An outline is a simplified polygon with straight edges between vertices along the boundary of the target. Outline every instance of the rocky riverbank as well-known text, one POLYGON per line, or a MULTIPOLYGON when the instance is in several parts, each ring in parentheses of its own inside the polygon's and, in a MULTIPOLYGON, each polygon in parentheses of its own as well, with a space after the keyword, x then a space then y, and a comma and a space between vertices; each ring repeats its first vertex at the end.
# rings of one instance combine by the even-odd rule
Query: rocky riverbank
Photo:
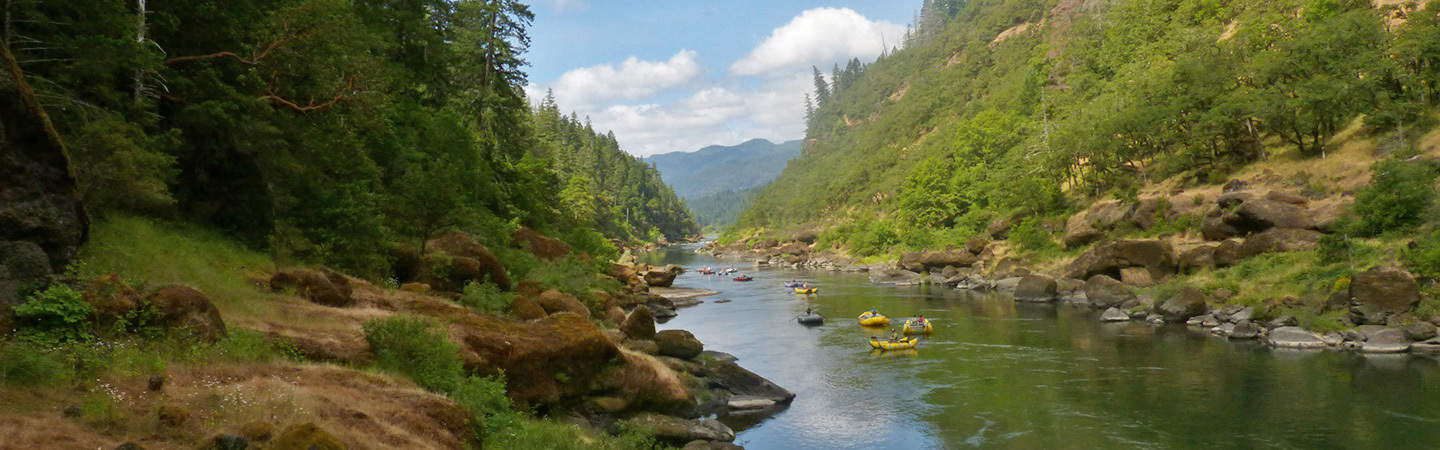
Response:
POLYGON ((1240 283, 1233 288, 1204 286, 1190 278, 1236 266, 1263 255, 1313 251, 1331 231, 1348 201, 1344 196, 1323 197, 1280 190, 1260 191, 1237 179, 1207 198, 1199 194, 1183 208, 1163 199, 1144 199, 1128 206, 1116 201, 1101 201, 1064 221, 1061 244, 1080 253, 1041 260, 1013 250, 1006 238, 1016 218, 994 221, 984 235, 973 237, 962 247, 904 253, 892 262, 864 265, 832 250, 816 251, 814 233, 801 233, 786 239, 756 239, 728 245, 708 245, 698 250, 716 257, 790 268, 869 272, 872 283, 900 285, 928 284, 962 290, 998 292, 1023 302, 1055 302, 1095 309, 1098 320, 1183 324, 1203 332, 1238 340, 1259 340, 1278 348, 1328 348, 1380 353, 1440 352, 1440 338, 1435 337, 1440 316, 1422 317, 1420 283, 1392 258, 1316 288, 1261 298, 1252 293, 1262 287, 1240 283), (1198 230, 1142 239, 1106 239, 1112 235, 1156 227, 1159 221, 1178 222, 1188 217, 1197 220, 1198 230), (1304 314, 1337 318, 1324 329, 1303 329, 1297 317, 1304 314))

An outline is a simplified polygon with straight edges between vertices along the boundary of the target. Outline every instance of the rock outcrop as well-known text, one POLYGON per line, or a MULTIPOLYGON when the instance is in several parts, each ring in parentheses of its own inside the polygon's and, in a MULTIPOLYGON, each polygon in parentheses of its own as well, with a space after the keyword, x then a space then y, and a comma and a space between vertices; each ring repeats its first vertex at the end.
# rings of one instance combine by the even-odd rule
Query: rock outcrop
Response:
POLYGON ((417 274, 421 281, 428 283, 437 289, 457 292, 470 282, 490 282, 504 290, 510 290, 512 286, 508 273, 492 253, 467 233, 456 231, 428 240, 425 248, 436 251, 423 257, 417 274))
POLYGON ((1420 299, 1418 286, 1411 275, 1402 269, 1391 267, 1377 267, 1354 275, 1349 287, 1349 293, 1352 302, 1351 309, 1353 319, 1356 323, 1367 324, 1384 324, 1390 315, 1410 311, 1419 303, 1420 299))
POLYGON ((1025 302, 1050 302, 1056 300, 1058 293, 1058 286, 1056 281, 1052 278, 1036 275, 1030 275, 1021 278, 1015 288, 1014 295, 1015 300, 1025 302))
POLYGON ((1162 315, 1166 321, 1174 323, 1182 323, 1191 318, 1206 313, 1205 293, 1193 287, 1187 287, 1157 307, 1156 312, 1162 315))
POLYGON ((1129 287, 1117 280, 1106 275, 1096 275, 1087 280, 1083 290, 1091 306, 1097 308, 1118 307, 1135 301, 1136 297, 1129 287))
POLYGON ((914 272, 920 272, 941 269, 948 267, 968 267, 974 264, 977 260, 976 256, 967 250, 963 249, 952 249, 932 251, 914 252, 902 254, 899 260, 899 267, 914 272))
POLYGON ((180 285, 171 285, 160 288, 148 297, 150 304, 160 312, 158 323, 168 328, 185 329, 204 342, 215 342, 227 336, 227 330, 218 310, 205 294, 191 287, 180 285))
POLYGON ((577 398, 589 391, 585 383, 566 383, 561 380, 590 380, 607 367, 621 351, 589 317, 568 313, 560 313, 527 323, 519 323, 486 315, 438 312, 430 315, 448 315, 450 338, 461 345, 466 369, 473 373, 487 375, 504 369, 509 395, 522 407, 532 404, 555 404, 567 399, 577 398))
POLYGON ((1122 278, 1123 268, 1142 267, 1147 271, 1151 280, 1159 281, 1175 273, 1176 269, 1173 250, 1168 242, 1152 240, 1127 240, 1100 245, 1087 251, 1070 264, 1065 276, 1069 278, 1086 279, 1098 275, 1106 275, 1112 278, 1122 278))
POLYGON ((536 299, 536 303, 548 314, 555 314, 563 312, 569 312, 584 317, 590 317, 591 313, 586 305, 573 296, 554 289, 541 293, 536 299))
POLYGON ((527 227, 521 227, 512 234, 512 238, 517 246, 528 251, 540 259, 551 260, 563 258, 570 253, 571 247, 563 241, 547 237, 537 231, 527 227))
POLYGON ((347 307, 353 305, 352 289, 346 276, 328 268, 322 268, 316 270, 302 268, 277 270, 268 283, 273 291, 292 290, 299 296, 318 304, 337 307, 347 307))
POLYGON ((654 339, 658 347, 658 351, 662 355, 683 359, 691 359, 699 355, 703 350, 703 344, 688 331, 684 330, 664 330, 656 333, 654 339))
POLYGON ((39 101, 24 78, 8 49, 0 44, 0 312, 21 302, 20 293, 22 289, 47 283, 50 274, 65 267, 74 259, 79 246, 87 239, 89 220, 80 200, 75 179, 65 147, 39 101))

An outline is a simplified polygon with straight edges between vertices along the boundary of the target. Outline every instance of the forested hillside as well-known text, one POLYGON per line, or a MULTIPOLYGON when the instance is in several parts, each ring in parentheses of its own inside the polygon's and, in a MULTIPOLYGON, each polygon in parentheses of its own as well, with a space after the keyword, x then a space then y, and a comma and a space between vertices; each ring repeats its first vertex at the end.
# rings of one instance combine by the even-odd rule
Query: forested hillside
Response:
POLYGON ((768 184, 781 172, 787 162, 800 155, 801 141, 789 141, 777 144, 764 139, 753 139, 734 146, 711 145, 693 152, 674 152, 649 156, 644 159, 658 170, 663 178, 686 202, 700 224, 707 227, 728 225, 734 222, 758 187, 768 184))
POLYGON ((324 263, 369 276, 389 274, 388 246, 413 246, 443 230, 456 228, 475 232, 492 247, 510 246, 510 230, 526 225, 560 237, 590 252, 608 253, 592 229, 624 241, 683 237, 698 229, 675 195, 644 165, 618 151, 614 138, 562 117, 553 101, 533 110, 523 93, 527 28, 534 15, 517 1, 271 0, 168 2, 73 1, 8 2, 2 33, 69 147, 85 203, 94 215, 145 214, 214 226, 286 260, 324 263))
MULTIPOLYGON (((1344 143, 1334 138, 1348 127, 1359 131, 1343 137, 1375 142, 1379 158, 1415 155, 1420 137, 1433 127, 1440 85, 1440 3, 1419 10, 1413 3, 1336 0, 1123 0, 1092 2, 1073 0, 926 0, 903 46, 866 65, 854 60, 826 76, 817 68, 805 155, 791 163, 727 234, 729 240, 819 225, 827 229, 820 242, 864 255, 961 243, 999 219, 1028 218, 1035 225, 1054 223, 1094 200, 1111 197, 1132 203, 1145 185, 1167 181, 1176 189, 1222 182, 1250 164, 1273 160, 1322 161, 1344 143)), ((1042 231, 1059 234, 1058 228, 1048 224, 1042 231)))

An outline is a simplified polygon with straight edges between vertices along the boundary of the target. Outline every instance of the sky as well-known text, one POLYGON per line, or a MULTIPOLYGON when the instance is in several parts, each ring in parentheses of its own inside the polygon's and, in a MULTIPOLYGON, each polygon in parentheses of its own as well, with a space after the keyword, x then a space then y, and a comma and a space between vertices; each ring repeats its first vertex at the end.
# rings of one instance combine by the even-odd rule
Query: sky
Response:
POLYGON ((562 109, 590 118, 597 131, 613 130, 623 149, 638 156, 679 151, 694 151, 709 145, 734 145, 756 137, 778 142, 804 137, 804 94, 813 92, 812 64, 828 76, 833 65, 856 57, 869 64, 886 45, 896 46, 921 1, 913 0, 790 1, 786 0, 684 1, 627 0, 536 0, 531 4, 536 16, 531 33, 528 96, 538 102, 550 88, 562 109))

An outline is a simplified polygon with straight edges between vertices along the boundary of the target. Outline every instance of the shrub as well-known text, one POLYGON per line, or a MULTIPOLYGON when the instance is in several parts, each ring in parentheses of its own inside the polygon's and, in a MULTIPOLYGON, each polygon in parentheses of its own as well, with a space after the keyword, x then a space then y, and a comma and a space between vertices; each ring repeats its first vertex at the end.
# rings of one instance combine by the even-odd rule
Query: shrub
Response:
POLYGON ((1377 162, 1372 169, 1373 173, 1370 185, 1358 192, 1352 210, 1356 220, 1351 226, 1354 232, 1363 236, 1374 236, 1389 231, 1411 227, 1420 223, 1425 213, 1433 204, 1436 196, 1434 185, 1436 172, 1433 166, 1423 161, 1410 162, 1395 160, 1377 162))
POLYGON ((0 342, 0 383, 18 386, 31 386, 49 383, 54 384, 70 379, 70 374, 65 359, 61 353, 35 344, 20 342, 0 342))
POLYGON ((1407 268, 1417 275, 1423 278, 1434 279, 1440 278, 1440 230, 1416 239, 1414 248, 1404 252, 1403 258, 1407 268))
POLYGON ((428 390, 445 393, 455 390, 462 380, 463 362, 459 355, 459 346, 449 341, 443 328, 429 318, 417 317, 393 316, 387 318, 371 320, 363 325, 364 334, 373 351, 377 365, 383 369, 404 375, 428 390))
POLYGON ((1043 252, 1059 249, 1051 233, 1042 228, 1034 217, 1028 217, 1012 228, 1008 240, 1018 245, 1020 249, 1033 252, 1043 252))
POLYGON ((65 285, 56 283, 43 291, 32 294, 26 302, 14 307, 14 315, 24 326, 21 332, 23 338, 44 343, 71 342, 89 340, 92 336, 88 328, 88 318, 92 311, 92 307, 82 299, 81 294, 65 285))
POLYGON ((477 434, 485 442, 488 433, 502 434, 507 430, 513 430, 520 419, 520 415, 511 409, 511 403, 506 391, 503 372, 499 375, 492 377, 466 377, 449 396, 468 412, 477 434))
POLYGON ((514 294, 503 291, 490 282, 480 283, 468 282, 464 288, 462 294, 456 301, 474 311, 498 315, 507 313, 513 300, 514 294))

